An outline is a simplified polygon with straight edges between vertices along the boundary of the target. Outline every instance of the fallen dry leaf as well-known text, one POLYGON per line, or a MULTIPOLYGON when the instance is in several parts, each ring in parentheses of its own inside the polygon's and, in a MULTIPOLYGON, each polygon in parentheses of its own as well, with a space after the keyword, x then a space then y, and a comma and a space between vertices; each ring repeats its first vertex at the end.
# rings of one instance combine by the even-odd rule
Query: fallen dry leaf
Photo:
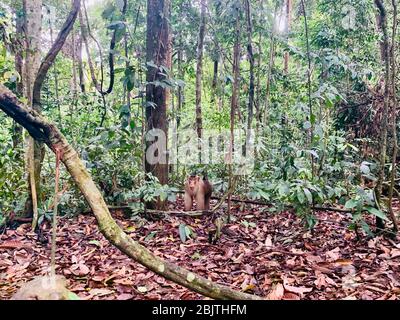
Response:
POLYGON ((340 249, 341 248, 337 247, 336 248, 325 253, 328 259, 328 261, 335 261, 339 259, 340 257, 340 249))
POLYGON ((270 292, 267 297, 268 300, 282 300, 284 293, 284 288, 282 284, 280 283, 279 283, 275 285, 274 286, 270 292))
POLYGON ((297 287, 288 285, 284 285, 284 289, 290 292, 295 293, 299 293, 297 294, 303 295, 305 293, 310 292, 314 289, 313 288, 301 287, 297 287))

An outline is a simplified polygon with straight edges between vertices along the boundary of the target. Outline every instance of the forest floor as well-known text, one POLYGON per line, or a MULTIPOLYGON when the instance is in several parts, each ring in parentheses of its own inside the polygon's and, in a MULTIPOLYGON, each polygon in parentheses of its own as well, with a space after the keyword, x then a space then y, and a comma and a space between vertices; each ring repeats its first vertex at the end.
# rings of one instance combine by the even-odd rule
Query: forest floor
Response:
MULTIPOLYGON (((148 221, 142 226, 124 216, 122 212, 113 212, 113 216, 130 236, 163 258, 229 287, 276 299, 400 299, 400 237, 392 240, 381 237, 370 239, 365 235, 358 241, 355 233, 346 227, 350 219, 347 214, 332 212, 316 212, 319 222, 312 232, 305 230, 301 221, 293 212, 274 214, 267 211, 265 207, 238 204, 233 211, 234 221, 223 228, 223 233, 216 245, 208 244, 208 231, 213 225, 212 217, 167 216, 157 221, 148 221), (181 222, 192 227, 197 236, 182 243, 179 234, 179 226, 181 222)), ((181 299, 204 299, 204 297, 159 276, 130 259, 110 244, 99 231, 93 215, 81 215, 72 219, 60 218, 57 239, 57 274, 63 274, 68 280, 68 288, 82 299, 181 299)), ((35 233, 30 232, 30 226, 25 224, 0 236, 0 283, 0 299, 9 299, 23 283, 47 272, 50 264, 50 244, 40 244, 35 233)), ((169 207, 174 210, 182 207, 181 199, 169 207)), ((368 217, 368 222, 372 224, 372 217, 368 217)))

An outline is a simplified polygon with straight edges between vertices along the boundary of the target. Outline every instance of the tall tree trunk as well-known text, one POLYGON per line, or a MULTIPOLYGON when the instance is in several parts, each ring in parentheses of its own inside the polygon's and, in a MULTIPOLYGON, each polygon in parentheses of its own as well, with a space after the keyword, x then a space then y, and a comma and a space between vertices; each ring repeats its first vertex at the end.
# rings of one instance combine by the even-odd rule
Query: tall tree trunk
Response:
POLYGON ((272 25, 272 29, 270 37, 269 59, 268 66, 267 76, 266 89, 265 105, 264 112, 264 123, 267 124, 268 122, 268 111, 269 107, 270 91, 272 72, 274 64, 275 52, 275 32, 276 32, 275 28, 276 20, 278 9, 278 2, 276 2, 273 19, 272 25))
MULTIPOLYGON (((128 70, 130 66, 129 55, 129 48, 128 39, 129 33, 128 35, 128 30, 126 30, 124 36, 124 52, 126 61, 125 62, 125 66, 126 70, 128 70)), ((124 85, 124 101, 126 98, 126 104, 129 110, 129 115, 128 122, 129 126, 131 122, 131 97, 130 92, 124 85)), ((123 9, 122 9, 124 22, 126 22, 127 1, 124 1, 124 5, 123 9)), ((139 5, 137 12, 136 18, 136 22, 137 22, 137 18, 139 14, 140 10, 140 6, 139 5)), ((136 24, 135 27, 134 34, 136 30, 136 24)))
MULTIPOLYGON (((61 106, 59 96, 59 90, 58 79, 57 66, 55 62, 53 64, 54 86, 54 91, 56 99, 56 104, 58 111, 59 125, 62 130, 62 121, 61 106)), ((73 100, 75 103, 76 97, 76 79, 75 66, 73 63, 73 100)), ((50 14, 50 10, 48 10, 49 19, 48 20, 50 35, 50 39, 52 45, 54 40, 53 33, 53 28, 50 14)), ((75 46, 75 41, 74 34, 72 31, 72 43, 73 49, 75 46)), ((73 104, 74 103, 70 104, 70 108, 71 108, 73 104)), ((73 61, 74 63, 74 59, 73 57, 73 61)))
MULTIPOLYGON (((261 123, 262 123, 261 100, 261 85, 262 63, 262 56, 263 52, 262 47, 262 34, 263 34, 262 30, 259 30, 258 35, 258 43, 257 47, 258 51, 257 64, 257 73, 256 94, 255 103, 256 115, 255 113, 256 122, 255 135, 256 139, 258 139, 260 130, 261 123)), ((261 12, 264 12, 264 2, 263 0, 259 0, 259 8, 261 12)), ((256 149, 254 155, 255 159, 258 159, 258 154, 256 149)))
MULTIPOLYGON (((181 114, 182 108, 184 104, 184 87, 180 86, 179 85, 177 92, 178 97, 177 98, 178 102, 177 103, 177 116, 176 120, 177 124, 177 129, 179 129, 181 120, 181 114)), ((183 60, 183 56, 182 49, 183 48, 179 47, 177 55, 177 59, 179 79, 183 81, 184 81, 184 74, 182 66, 183 60)))
MULTIPOLYGON (((152 62, 158 67, 148 66, 146 77, 147 84, 146 87, 146 117, 147 131, 154 129, 159 129, 163 131, 167 142, 168 132, 167 107, 168 93, 168 89, 153 83, 156 82, 163 82, 166 73, 159 68, 163 66, 168 67, 170 63, 171 44, 169 20, 170 16, 170 0, 147 0, 147 24, 146 47, 146 58, 147 62, 152 62)), ((163 163, 150 163, 146 156, 146 173, 152 173, 159 180, 161 184, 168 184, 168 163, 166 155, 160 155, 164 159, 163 163)), ((156 208, 162 208, 166 205, 158 200, 156 208)), ((147 149, 153 142, 147 141, 147 149)), ((153 207, 152 203, 147 206, 153 207)), ((162 152, 167 150, 160 150, 162 152)))
POLYGON ((396 175, 397 167, 398 142, 397 135, 397 100, 396 79, 397 75, 396 62, 396 39, 398 23, 397 18, 397 0, 392 0, 393 13, 392 34, 392 41, 390 57, 391 59, 391 83, 392 105, 392 115, 391 122, 393 145, 393 150, 391 172, 390 180, 389 197, 389 208, 388 206, 389 213, 393 222, 393 228, 394 232, 398 232, 398 225, 397 218, 394 212, 393 207, 393 195, 396 175))
POLYGON ((245 6, 247 25, 247 35, 248 39, 247 48, 248 58, 250 65, 249 93, 248 104, 248 121, 247 125, 248 135, 251 128, 253 117, 254 93, 255 89, 254 78, 254 59, 252 41, 253 28, 252 21, 251 7, 250 0, 245 0, 245 6))
MULTIPOLYGON (((379 13, 379 27, 383 34, 383 39, 381 44, 380 42, 381 51, 384 64, 384 102, 381 125, 380 146, 381 146, 379 164, 379 170, 378 179, 376 187, 376 198, 379 206, 381 206, 382 187, 385 176, 385 166, 387 147, 387 136, 388 116, 390 92, 390 62, 389 45, 387 25, 387 12, 382 0, 375 0, 375 5, 377 6, 379 13)), ((385 226, 383 219, 376 217, 376 226, 377 230, 383 230, 385 226)))
MULTIPOLYGON (((76 70, 77 68, 76 49, 77 45, 75 31, 74 28, 71 32, 72 46, 72 85, 73 97, 74 105, 77 99, 77 93, 78 91, 77 86, 78 88, 77 81, 77 74, 76 70)), ((72 108, 71 111, 73 111, 72 108)))
POLYGON ((236 111, 239 106, 239 84, 240 62, 240 16, 239 8, 236 9, 235 38, 233 53, 233 87, 231 100, 230 121, 230 141, 228 169, 229 169, 228 196, 228 223, 230 222, 231 206, 231 195, 233 191, 233 164, 234 142, 234 135, 235 119, 236 111))
MULTIPOLYGON (((184 87, 180 86, 178 86, 177 95, 177 100, 176 121, 176 141, 179 141, 179 130, 181 122, 181 117, 182 109, 184 105, 184 87)), ((184 81, 184 72, 182 67, 183 59, 182 44, 180 40, 177 56, 177 60, 178 76, 180 80, 184 81)), ((176 172, 179 172, 179 157, 177 157, 176 162, 176 172)), ((176 151, 175 149, 177 156, 179 153, 179 143, 176 143, 176 151)))
MULTIPOLYGON (((313 146, 314 142, 314 136, 315 124, 313 108, 312 102, 311 91, 311 54, 309 36, 309 29, 308 25, 307 12, 304 0, 301 0, 303 14, 304 20, 304 27, 306 40, 307 56, 308 67, 307 70, 307 77, 308 99, 309 115, 308 117, 311 124, 309 133, 310 135, 309 142, 310 150, 313 146)), ((311 157, 311 164, 312 176, 314 179, 315 173, 315 159, 313 154, 309 157, 311 157)))
POLYGON ((26 82, 25 91, 25 95, 30 104, 33 105, 33 86, 40 64, 41 57, 40 53, 41 43, 42 19, 42 0, 24 0, 23 2, 25 17, 25 32, 26 46, 25 69, 24 78, 26 82))
MULTIPOLYGON (((22 55, 23 49, 22 45, 24 41, 23 38, 23 34, 24 20, 21 15, 16 12, 16 41, 14 44, 13 52, 15 57, 15 69, 19 76, 17 81, 16 88, 16 93, 18 97, 24 96, 23 75, 23 57, 22 55)), ((21 126, 14 122, 13 125, 13 147, 16 148, 21 145, 23 138, 23 130, 21 126)))
POLYGON ((203 52, 204 42, 206 23, 206 0, 200 0, 201 11, 199 31, 198 35, 197 50, 197 57, 196 80, 196 86, 195 90, 196 94, 196 128, 198 140, 198 150, 199 160, 201 163, 201 143, 203 127, 202 120, 202 80, 203 58, 203 52))
MULTIPOLYGON (((292 1, 293 0, 286 0, 286 23, 285 27, 286 41, 288 42, 289 35, 291 23, 292 2, 292 1)), ((284 54, 284 73, 286 74, 288 73, 289 65, 289 55, 290 57, 288 50, 286 50, 284 54)))
MULTIPOLYGON (((33 86, 40 64, 41 54, 40 56, 42 20, 42 0, 24 0, 23 4, 25 16, 25 42, 26 46, 25 53, 24 77, 25 81, 24 87, 25 91, 24 95, 27 99, 31 107, 40 112, 40 107, 33 102, 33 86)), ((28 174, 29 195, 25 204, 25 217, 37 216, 38 204, 38 194, 40 194, 40 176, 43 158, 44 158, 44 148, 43 144, 34 141, 28 137, 27 157, 26 155, 28 174)))

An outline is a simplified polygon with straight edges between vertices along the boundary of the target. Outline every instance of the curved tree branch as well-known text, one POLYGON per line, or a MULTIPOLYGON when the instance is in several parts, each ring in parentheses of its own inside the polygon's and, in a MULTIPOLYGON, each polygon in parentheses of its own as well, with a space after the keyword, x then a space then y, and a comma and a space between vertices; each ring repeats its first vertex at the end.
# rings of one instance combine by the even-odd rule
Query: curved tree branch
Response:
POLYGON ((55 41, 51 48, 42 62, 39 68, 33 87, 33 105, 40 105, 40 99, 41 89, 48 72, 60 50, 61 50, 69 34, 72 29, 78 13, 80 6, 81 0, 74 0, 71 11, 70 12, 55 41))
POLYGON ((118 225, 112 217, 102 196, 76 152, 55 125, 49 122, 34 110, 28 110, 17 98, 11 91, 7 89, 4 85, 0 84, 0 109, 20 124, 25 127, 34 138, 43 142, 54 152, 61 154, 61 159, 90 206, 97 220, 100 230, 109 241, 127 255, 156 273, 164 277, 199 293, 215 299, 261 299, 260 297, 240 292, 225 286, 217 284, 205 278, 195 274, 183 268, 162 259, 156 256, 146 248, 129 237, 118 225))

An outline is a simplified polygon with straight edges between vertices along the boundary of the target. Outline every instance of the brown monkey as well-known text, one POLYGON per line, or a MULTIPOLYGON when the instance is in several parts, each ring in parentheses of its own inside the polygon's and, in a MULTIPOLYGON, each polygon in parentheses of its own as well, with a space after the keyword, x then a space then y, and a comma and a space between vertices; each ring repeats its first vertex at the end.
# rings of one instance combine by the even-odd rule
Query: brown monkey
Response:
POLYGON ((202 179, 202 177, 196 175, 192 175, 188 177, 188 178, 185 184, 185 211, 191 211, 193 203, 193 199, 195 199, 197 204, 197 210, 210 210, 210 200, 212 192, 212 185, 205 174, 202 179))

